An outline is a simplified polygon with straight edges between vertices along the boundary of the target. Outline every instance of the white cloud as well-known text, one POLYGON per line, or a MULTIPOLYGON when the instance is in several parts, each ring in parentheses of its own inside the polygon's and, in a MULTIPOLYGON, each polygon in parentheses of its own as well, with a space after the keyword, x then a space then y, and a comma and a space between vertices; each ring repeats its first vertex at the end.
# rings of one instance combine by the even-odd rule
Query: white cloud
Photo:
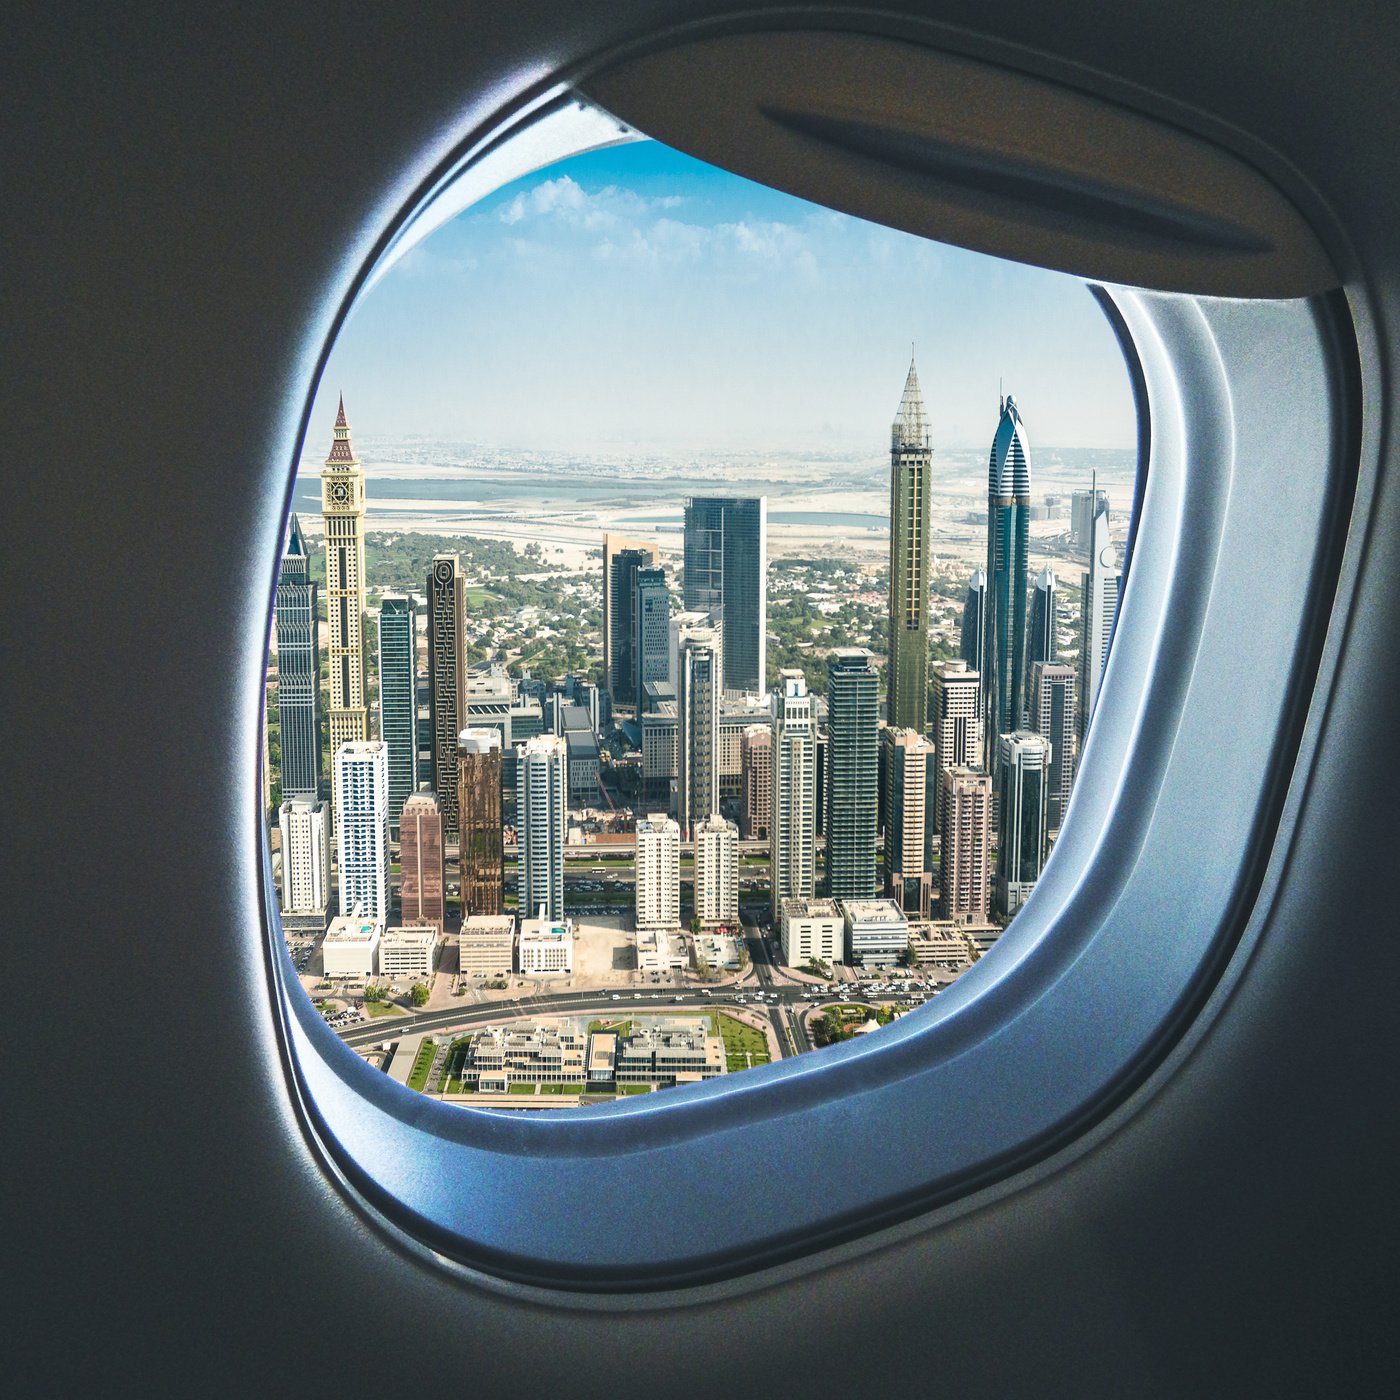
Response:
POLYGON ((622 187, 610 185, 591 193, 585 190, 571 177, 565 175, 539 183, 528 191, 521 191, 497 212, 500 221, 510 226, 531 218, 555 219, 572 227, 595 230, 611 228, 657 209, 672 209, 684 203, 684 197, 677 195, 647 197, 622 187))

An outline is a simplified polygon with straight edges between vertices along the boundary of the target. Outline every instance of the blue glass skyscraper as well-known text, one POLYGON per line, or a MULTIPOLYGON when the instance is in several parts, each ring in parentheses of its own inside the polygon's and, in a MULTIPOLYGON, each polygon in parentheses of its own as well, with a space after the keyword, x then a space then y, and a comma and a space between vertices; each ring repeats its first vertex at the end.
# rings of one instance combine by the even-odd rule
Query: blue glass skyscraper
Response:
POLYGON ((686 610, 706 612, 723 624, 723 675, 725 688, 762 694, 766 689, 766 497, 696 497, 685 502, 683 603, 686 610))
POLYGON ((989 460, 987 585, 985 605, 984 703, 986 707, 984 741, 988 755, 996 752, 997 738, 1021 728, 1024 703, 1028 586, 1028 546, 1030 507, 1030 450, 1015 399, 1008 394, 1003 401, 989 460))

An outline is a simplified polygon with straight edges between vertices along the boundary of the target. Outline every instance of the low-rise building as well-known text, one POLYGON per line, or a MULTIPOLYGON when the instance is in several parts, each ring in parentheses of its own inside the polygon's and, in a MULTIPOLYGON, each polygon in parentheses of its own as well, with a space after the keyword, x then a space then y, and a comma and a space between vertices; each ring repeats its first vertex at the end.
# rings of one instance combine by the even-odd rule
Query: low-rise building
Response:
POLYGON ((385 977, 407 976, 427 978, 433 971, 440 934, 434 923, 421 923, 410 925, 391 927, 385 930, 379 946, 379 973, 385 977))
POLYGON ((584 1079, 587 1032, 573 1021, 558 1024, 487 1028, 471 1036, 462 1067, 463 1085, 482 1093, 508 1093, 512 1083, 572 1083, 581 1085, 584 1079))
POLYGON ((834 966, 841 961, 844 953, 845 931, 844 918, 836 903, 830 899, 784 899, 780 907, 781 943, 784 960, 789 966, 800 967, 810 962, 818 961, 834 966))
POLYGON ((323 971, 326 978, 372 977, 378 973, 378 953, 383 931, 383 924, 357 914, 335 918, 331 922, 322 943, 323 971))
POLYGON ((618 1085, 646 1083, 662 1086, 712 1079, 725 1072, 725 1060, 721 1038, 709 1033, 706 1020, 699 1018, 661 1018, 640 1026, 634 1034, 622 1038, 616 1053, 615 1079, 618 1085))
POLYGON ((909 948, 909 926, 906 916, 893 900, 872 899, 843 901, 845 931, 846 959, 849 964, 871 967, 887 967, 896 965, 909 948))
POLYGON ((693 947, 693 958, 697 970, 702 964, 713 970, 735 971, 742 965, 739 937, 721 933, 703 933, 695 937, 693 947))
POLYGON ((689 956, 682 936, 678 931, 659 929, 639 929, 637 933, 637 961, 639 973, 666 973, 685 970, 689 963, 689 956))
POLYGON ((950 970, 965 966, 977 959, 984 950, 1000 931, 997 925, 989 923, 966 923, 950 919, 911 923, 909 945, 912 959, 920 965, 940 966, 950 970))
POLYGON ((511 975, 515 964, 515 921, 512 915, 472 915, 463 921, 458 942, 459 972, 461 976, 505 977, 511 975))
POLYGON ((556 921, 543 917, 532 919, 522 920, 518 942, 518 956, 519 970, 522 976, 561 975, 573 975, 573 926, 571 920, 556 921))

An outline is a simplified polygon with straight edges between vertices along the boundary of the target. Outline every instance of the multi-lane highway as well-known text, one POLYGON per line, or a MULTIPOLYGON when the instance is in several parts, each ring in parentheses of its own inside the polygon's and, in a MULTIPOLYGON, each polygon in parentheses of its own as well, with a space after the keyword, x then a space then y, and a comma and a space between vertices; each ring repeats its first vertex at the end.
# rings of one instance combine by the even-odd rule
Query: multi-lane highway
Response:
POLYGON ((819 1000, 831 1002, 852 999, 838 994, 797 987, 766 987, 761 998, 758 990, 715 989, 708 996, 698 990, 630 992, 575 991, 470 1004, 466 1006, 383 1018, 340 1029, 338 1033, 349 1046, 360 1047, 427 1031, 471 1028, 511 1020, 597 1013, 601 1015, 646 1014, 683 1010, 705 1013, 717 1009, 762 1012, 773 1025, 783 1057, 812 1048, 801 1021, 801 1010, 819 1000))

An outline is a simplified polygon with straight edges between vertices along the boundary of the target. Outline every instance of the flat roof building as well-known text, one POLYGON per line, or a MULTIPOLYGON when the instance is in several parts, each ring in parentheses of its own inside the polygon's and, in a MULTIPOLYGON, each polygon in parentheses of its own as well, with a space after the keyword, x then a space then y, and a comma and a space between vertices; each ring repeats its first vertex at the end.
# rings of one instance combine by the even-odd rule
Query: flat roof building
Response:
POLYGON ((519 970, 522 976, 573 975, 573 928, 570 920, 555 921, 545 917, 542 910, 540 917, 522 920, 518 943, 519 970))
POLYGON ((841 962, 844 954, 845 929, 844 918, 836 903, 828 899, 807 899, 796 898, 783 900, 781 907, 781 943, 784 961, 788 966, 799 967, 812 962, 821 962, 833 967, 841 962))
POLYGON ((379 945, 379 972, 384 977, 408 976, 426 979, 432 974, 440 935, 437 927, 430 923, 391 927, 385 930, 379 945))
POLYGON ((909 925, 905 914, 893 900, 848 900, 843 903, 847 962, 853 965, 872 967, 896 966, 909 949, 909 925))
POLYGON ((381 923, 356 916, 341 916, 332 920, 322 943, 323 969, 326 978, 367 978, 376 975, 378 968, 378 951, 384 929, 381 923))
POLYGON ((514 970, 515 922, 513 915, 497 915, 472 915, 463 920, 458 942, 459 972, 462 976, 506 977, 514 970))

